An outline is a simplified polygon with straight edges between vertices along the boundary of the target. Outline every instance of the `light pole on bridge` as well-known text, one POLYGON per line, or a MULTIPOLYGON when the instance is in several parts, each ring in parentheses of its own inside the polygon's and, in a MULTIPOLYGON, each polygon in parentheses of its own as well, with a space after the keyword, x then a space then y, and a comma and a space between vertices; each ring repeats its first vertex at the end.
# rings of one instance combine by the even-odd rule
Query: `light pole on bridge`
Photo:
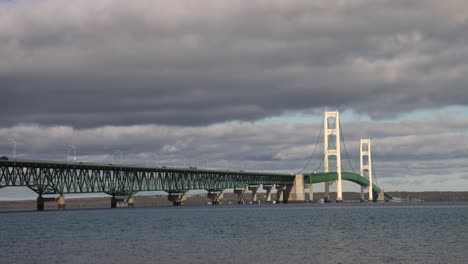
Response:
POLYGON ((205 160, 200 161, 200 167, 204 166, 203 165, 203 161, 205 164, 205 168, 208 169, 208 161, 209 163, 208 159, 203 159, 205 160))
POLYGON ((68 145, 68 152, 67 161, 70 162, 70 149, 73 149, 74 154, 73 159, 75 163, 76 161, 76 147, 73 145, 68 145))
POLYGON ((13 147, 12 151, 13 159, 16 160, 16 141, 13 139, 9 138, 8 140, 12 143, 12 149, 13 147))
POLYGON ((159 157, 160 156, 154 153, 152 153, 152 155, 155 159, 155 165, 158 166, 159 157))
POLYGON ((120 153, 120 164, 124 163, 123 162, 123 152, 120 150, 116 150, 112 155, 112 165, 114 162, 114 157, 115 153, 120 153))

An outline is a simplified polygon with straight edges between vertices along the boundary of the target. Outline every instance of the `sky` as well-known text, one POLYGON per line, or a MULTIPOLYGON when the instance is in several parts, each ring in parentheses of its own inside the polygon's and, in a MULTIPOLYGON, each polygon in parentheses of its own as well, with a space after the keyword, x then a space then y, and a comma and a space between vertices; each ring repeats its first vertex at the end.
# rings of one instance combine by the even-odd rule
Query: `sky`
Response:
MULTIPOLYGON (((313 152, 322 121, 324 111, 340 111, 346 147, 350 161, 343 161, 344 170, 359 170, 359 139, 371 138, 376 180, 387 191, 468 191, 468 2, 462 0, 406 1, 401 0, 309 1, 213 1, 178 0, 92 1, 31 0, 27 1, 0 1, 0 155, 12 156, 12 140, 17 141, 17 158, 66 161, 73 152, 69 145, 76 146, 77 162, 137 164, 147 166, 193 166, 209 168, 298 172, 312 159, 305 171, 313 171, 323 156, 323 145, 319 136, 318 154, 313 152)), ((359 186, 347 183, 343 191, 359 191, 359 186)))

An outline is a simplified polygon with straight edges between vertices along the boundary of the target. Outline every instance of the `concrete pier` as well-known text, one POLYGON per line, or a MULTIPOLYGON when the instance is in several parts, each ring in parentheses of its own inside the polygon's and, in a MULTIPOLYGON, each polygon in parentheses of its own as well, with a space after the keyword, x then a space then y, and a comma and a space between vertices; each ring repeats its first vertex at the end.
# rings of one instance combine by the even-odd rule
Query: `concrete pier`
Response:
POLYGON ((287 185, 286 190, 287 198, 287 202, 290 203, 301 203, 305 202, 304 183, 304 175, 302 174, 297 174, 294 181, 293 185, 287 185))
POLYGON ((377 202, 385 202, 384 190, 382 189, 381 188, 379 194, 378 192, 377 202))
POLYGON ((309 202, 313 203, 314 201, 313 186, 312 184, 307 184, 307 188, 309 189, 309 202))
POLYGON ((258 203, 257 193, 259 188, 259 186, 257 185, 252 185, 248 187, 248 191, 249 189, 252 193, 252 199, 251 197, 252 204, 254 204, 258 203))
POLYGON ((182 193, 170 193, 168 196, 168 200, 172 202, 174 206, 181 206, 183 203, 187 198, 188 197, 184 194, 182 193))
POLYGON ((212 200, 212 205, 218 205, 220 204, 220 200, 224 197, 224 193, 221 191, 217 191, 212 192, 210 191, 207 196, 208 198, 212 200))
POLYGON ((60 195, 57 199, 57 203, 59 211, 60 210, 64 210, 65 208, 65 199, 63 195, 60 195))
POLYGON ((276 197, 276 202, 279 203, 283 203, 284 201, 284 191, 286 187, 285 185, 276 185, 277 192, 276 197))
POLYGON ((364 195, 364 190, 366 189, 365 186, 361 186, 360 189, 361 189, 360 198, 360 202, 364 202, 366 201, 364 195))
POLYGON ((127 199, 121 196, 116 196, 114 194, 111 198, 111 208, 115 208, 119 207, 128 206, 127 199))
POLYGON ((283 203, 289 203, 289 198, 293 187, 292 183, 291 185, 285 185, 285 187, 283 191, 283 203))
POLYGON ((330 203, 331 201, 330 194, 329 189, 330 191, 330 182, 325 182, 324 185, 325 183, 324 199, 324 203, 330 203))
POLYGON ((43 194, 39 194, 38 198, 37 199, 37 209, 38 211, 42 211, 44 210, 44 206, 45 200, 42 195, 43 194))
POLYGON ((244 204, 245 202, 244 203, 244 198, 245 188, 241 188, 237 189, 238 188, 234 189, 234 193, 238 195, 238 204, 244 204))
POLYGON ((266 190, 266 203, 270 203, 269 204, 273 203, 272 199, 272 195, 271 190, 272 192, 273 185, 263 185, 263 189, 266 190))
POLYGON ((117 206, 117 198, 113 195, 111 198, 111 208, 116 208, 117 206))
POLYGON ((133 208, 134 206, 134 200, 133 196, 129 196, 127 200, 127 205, 129 208, 133 208))

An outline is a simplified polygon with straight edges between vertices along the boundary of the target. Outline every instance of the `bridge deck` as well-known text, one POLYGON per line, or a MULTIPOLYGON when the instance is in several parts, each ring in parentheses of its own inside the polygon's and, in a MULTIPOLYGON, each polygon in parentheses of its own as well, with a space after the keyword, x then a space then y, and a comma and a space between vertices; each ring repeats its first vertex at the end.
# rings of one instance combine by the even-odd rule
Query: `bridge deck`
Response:
MULTIPOLYGON (((304 182, 309 183, 320 183, 325 182, 336 181, 338 178, 338 174, 335 172, 329 172, 327 173, 323 173, 309 174, 305 175, 305 177, 304 182)), ((350 181, 360 185, 363 186, 369 186, 370 184, 368 178, 362 176, 354 173, 348 172, 342 172, 342 180, 350 181)), ((375 193, 379 193, 381 189, 376 185, 372 183, 373 192, 375 193)), ((389 194, 385 193, 385 197, 388 199, 394 199, 389 194)))
MULTIPOLYGON (((140 191, 165 191, 171 193, 183 193, 190 190, 203 189, 210 191, 219 191, 232 188, 243 188, 249 185, 282 185, 293 184, 296 175, 283 173, 236 171, 189 168, 161 167, 146 167, 115 164, 104 164, 63 162, 28 160, 0 160, 0 188, 10 186, 26 186, 39 194, 90 193, 107 193, 113 195, 130 195, 140 191)), ((337 172, 306 174, 304 183, 317 183, 337 180, 337 172)), ((353 173, 343 172, 342 179, 353 182, 362 186, 368 186, 369 182, 367 178, 353 173)), ((380 188, 373 183, 374 192, 379 192, 380 188)), ((392 198, 386 194, 386 198, 392 198)))
POLYGON ((15 161, 0 161, 0 187, 13 186, 26 186, 38 193, 46 194, 67 193, 89 193, 102 192, 115 195, 131 194, 141 191, 165 191, 171 193, 181 193, 195 189, 205 189, 209 191, 217 191, 232 188, 240 188, 249 185, 272 184, 292 184, 294 180, 294 175, 264 172, 252 172, 187 168, 155 167, 145 167, 111 164, 73 163, 24 160, 15 161))

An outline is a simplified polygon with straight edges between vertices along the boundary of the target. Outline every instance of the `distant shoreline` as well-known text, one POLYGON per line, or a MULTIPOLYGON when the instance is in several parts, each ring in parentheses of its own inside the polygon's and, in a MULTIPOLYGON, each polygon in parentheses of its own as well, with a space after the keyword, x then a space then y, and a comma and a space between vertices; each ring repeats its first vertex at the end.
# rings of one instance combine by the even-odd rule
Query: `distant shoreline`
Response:
MULTIPOLYGON (((468 192, 388 192, 396 199, 392 202, 445 202, 468 201, 468 192)), ((66 198, 66 208, 71 209, 82 209, 105 208, 110 208, 110 197, 98 197, 66 198)), ((134 196, 135 203, 135 207, 151 207, 172 206, 171 202, 167 200, 167 197, 163 195, 151 196, 139 196, 134 196)), ((0 202, 0 211, 19 210, 36 210, 36 200, 5 200, 0 202)), ((209 205, 211 200, 207 198, 205 194, 195 194, 190 196, 183 205, 209 205)), ((344 198, 345 202, 359 202, 360 193, 354 192, 344 192, 344 198)), ((224 198, 220 203, 226 205, 233 204, 237 204, 237 195, 230 193, 226 193, 224 198)), ((45 203, 45 210, 51 210, 57 209, 57 203, 52 199, 45 203)), ((314 193, 314 202, 319 202, 323 197, 323 193, 314 193)), ((263 193, 259 193, 259 199, 261 204, 265 203, 265 198, 263 193)), ((249 203, 251 198, 251 193, 246 193, 244 202, 249 203)), ((331 193, 332 200, 336 197, 336 193, 331 193)), ((125 207, 125 203, 118 206, 125 207)), ((310 198, 307 192, 306 199, 310 198)))

